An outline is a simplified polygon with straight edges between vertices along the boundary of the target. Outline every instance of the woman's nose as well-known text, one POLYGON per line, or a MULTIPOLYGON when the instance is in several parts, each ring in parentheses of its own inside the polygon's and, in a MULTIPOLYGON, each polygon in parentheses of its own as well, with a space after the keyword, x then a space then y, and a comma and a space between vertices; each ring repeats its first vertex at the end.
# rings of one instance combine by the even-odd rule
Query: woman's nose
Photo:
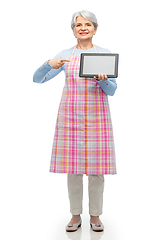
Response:
POLYGON ((85 30, 86 28, 83 24, 81 28, 83 30, 85 30))

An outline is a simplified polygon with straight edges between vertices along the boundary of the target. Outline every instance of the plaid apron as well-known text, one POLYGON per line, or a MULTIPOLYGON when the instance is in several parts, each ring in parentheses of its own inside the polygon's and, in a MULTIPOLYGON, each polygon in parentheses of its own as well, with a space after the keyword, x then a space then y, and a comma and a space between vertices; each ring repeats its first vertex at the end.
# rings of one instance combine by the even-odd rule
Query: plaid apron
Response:
MULTIPOLYGON (((53 144, 50 168, 50 172, 80 174, 116 174, 116 170, 115 155, 113 133, 108 98, 95 79, 89 78, 80 78, 79 76, 80 56, 73 56, 76 47, 74 47, 70 57, 71 61, 67 64, 66 71, 66 78, 58 113, 55 134, 53 144)), ((98 52, 94 46, 96 53, 98 52)))

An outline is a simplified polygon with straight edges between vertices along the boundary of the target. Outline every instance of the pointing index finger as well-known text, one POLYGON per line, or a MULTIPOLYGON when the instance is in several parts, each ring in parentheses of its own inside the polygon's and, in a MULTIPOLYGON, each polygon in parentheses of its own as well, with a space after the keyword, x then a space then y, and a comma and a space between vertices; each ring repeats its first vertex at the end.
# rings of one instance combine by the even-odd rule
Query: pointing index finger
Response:
POLYGON ((61 59, 61 62, 70 62, 70 60, 68 59, 61 59))

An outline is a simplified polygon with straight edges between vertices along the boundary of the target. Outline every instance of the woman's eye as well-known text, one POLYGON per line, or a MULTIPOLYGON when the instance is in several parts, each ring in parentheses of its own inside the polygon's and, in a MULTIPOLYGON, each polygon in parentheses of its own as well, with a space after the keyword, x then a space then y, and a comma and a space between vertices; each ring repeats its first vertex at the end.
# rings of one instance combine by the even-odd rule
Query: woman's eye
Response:
MULTIPOLYGON (((77 24, 76 27, 80 27, 81 25, 82 24, 77 24)), ((87 26, 91 26, 91 24, 86 24, 87 26)))

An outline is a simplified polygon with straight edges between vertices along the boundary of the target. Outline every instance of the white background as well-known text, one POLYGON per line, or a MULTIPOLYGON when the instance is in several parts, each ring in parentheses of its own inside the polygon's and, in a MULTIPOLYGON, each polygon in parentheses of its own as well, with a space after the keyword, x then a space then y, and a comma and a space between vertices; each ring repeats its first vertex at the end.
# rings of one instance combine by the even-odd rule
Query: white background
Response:
POLYGON ((87 0, 83 1, 73 0, 69 1, 45 0, 24 1, 18 0, 13 1, 7 0, 0 4, 1 31, 0 46, 1 86, 0 90, 1 112, 0 136, 1 140, 0 161, 0 227, 0 238, 4 240, 14 239, 21 240, 32 240, 99 239, 126 240, 167 239, 167 205, 166 185, 167 179, 167 152, 166 148, 167 124, 166 106, 167 98, 166 91, 167 87, 166 62, 167 49, 166 44, 167 40, 166 27, 166 0, 144 0, 136 1, 132 0, 96 1, 87 0), (118 88, 115 95, 109 98, 113 123, 117 158, 117 176, 106 176, 103 214, 101 218, 105 226, 105 232, 100 235, 89 230, 89 223, 87 189, 87 177, 84 178, 84 206, 82 230, 70 235, 65 233, 65 226, 70 219, 69 204, 66 183, 66 174, 59 174, 49 173, 50 159, 57 113, 62 91, 64 84, 64 73, 44 84, 35 84, 32 79, 35 70, 47 60, 53 57, 59 52, 75 45, 76 41, 71 30, 70 25, 72 14, 76 11, 85 9, 91 11, 97 16, 99 27, 93 43, 120 55, 119 64, 119 76, 117 80, 118 88))

